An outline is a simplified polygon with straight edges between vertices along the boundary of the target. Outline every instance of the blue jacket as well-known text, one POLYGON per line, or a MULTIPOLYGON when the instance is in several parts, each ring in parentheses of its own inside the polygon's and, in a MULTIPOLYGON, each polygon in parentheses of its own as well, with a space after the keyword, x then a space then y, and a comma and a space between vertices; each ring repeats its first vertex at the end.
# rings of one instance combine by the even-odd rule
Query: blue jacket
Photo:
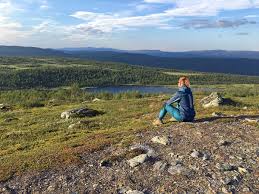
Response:
POLYGON ((180 88, 179 89, 176 93, 171 99, 166 102, 167 105, 169 105, 176 102, 178 103, 177 109, 178 108, 182 117, 183 121, 193 121, 196 114, 194 108, 194 104, 193 95, 191 89, 185 86, 180 88))

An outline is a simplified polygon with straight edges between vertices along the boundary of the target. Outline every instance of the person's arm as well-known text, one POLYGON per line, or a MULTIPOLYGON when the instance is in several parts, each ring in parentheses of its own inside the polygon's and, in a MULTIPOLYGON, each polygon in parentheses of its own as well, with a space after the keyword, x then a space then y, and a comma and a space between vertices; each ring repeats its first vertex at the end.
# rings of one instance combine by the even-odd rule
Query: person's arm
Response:
POLYGON ((165 104, 169 105, 176 102, 180 101, 181 97, 178 91, 172 98, 168 100, 165 104))

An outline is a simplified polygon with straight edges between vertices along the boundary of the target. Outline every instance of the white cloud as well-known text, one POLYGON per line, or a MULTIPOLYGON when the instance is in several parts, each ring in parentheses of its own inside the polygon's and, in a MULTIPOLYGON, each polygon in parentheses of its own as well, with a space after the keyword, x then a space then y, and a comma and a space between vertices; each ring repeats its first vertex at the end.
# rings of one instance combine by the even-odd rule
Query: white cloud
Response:
POLYGON ((45 10, 50 9, 50 6, 47 0, 41 0, 40 3, 40 8, 41 10, 45 10))
POLYGON ((144 0, 144 2, 149 3, 159 3, 163 4, 168 3, 172 3, 175 1, 171 0, 144 0))
POLYGON ((0 0, 0 42, 2 42, 8 44, 9 42, 13 42, 20 38, 22 38, 26 36, 26 34, 23 30, 22 32, 22 24, 12 19, 11 16, 12 14, 17 12, 18 11, 23 11, 19 7, 10 0, 0 0))
POLYGON ((259 17, 259 15, 249 15, 245 16, 245 18, 255 18, 259 17))
POLYGON ((252 8, 256 7, 254 1, 246 0, 236 0, 235 2, 231 1, 221 0, 177 0, 173 1, 165 0, 145 0, 146 3, 166 3, 170 2, 176 4, 171 8, 163 12, 159 13, 150 14, 142 16, 132 16, 124 17, 118 14, 111 14, 99 13, 80 11, 74 13, 70 16, 86 21, 79 25, 86 30, 84 31, 101 32, 106 33, 125 29, 147 27, 155 27, 161 29, 170 29, 172 26, 168 23, 176 17, 201 16, 213 16, 217 15, 220 11, 225 10, 238 10, 243 9, 252 8))

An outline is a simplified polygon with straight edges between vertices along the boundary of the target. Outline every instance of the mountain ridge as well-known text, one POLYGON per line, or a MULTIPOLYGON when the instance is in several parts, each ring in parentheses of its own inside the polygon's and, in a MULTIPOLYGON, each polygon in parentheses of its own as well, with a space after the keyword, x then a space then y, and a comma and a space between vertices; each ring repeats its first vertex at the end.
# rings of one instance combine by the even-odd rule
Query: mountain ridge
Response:
MULTIPOLYGON (((191 53, 181 53, 174 57, 167 57, 155 56, 159 55, 159 51, 151 50, 141 52, 148 52, 149 54, 144 53, 140 53, 140 51, 133 52, 109 51, 109 48, 101 48, 97 51, 92 47, 87 47, 82 50, 73 48, 77 50, 69 51, 70 50, 65 51, 53 49, 43 49, 35 47, 4 46, 0 46, 0 56, 4 56, 45 57, 55 57, 76 58, 99 61, 125 63, 133 65, 152 67, 184 70, 193 71, 216 73, 224 73, 244 75, 252 75, 259 76, 259 58, 236 58, 234 54, 227 57, 221 52, 226 53, 225 51, 218 50, 218 55, 215 56, 215 52, 213 51, 200 51, 203 53, 201 56, 197 54, 195 55, 191 53), (154 52, 151 56, 150 52, 154 52), (214 53, 213 56, 209 53, 214 53)), ((257 51, 242 51, 247 52, 252 55, 253 53, 257 54, 257 51)))

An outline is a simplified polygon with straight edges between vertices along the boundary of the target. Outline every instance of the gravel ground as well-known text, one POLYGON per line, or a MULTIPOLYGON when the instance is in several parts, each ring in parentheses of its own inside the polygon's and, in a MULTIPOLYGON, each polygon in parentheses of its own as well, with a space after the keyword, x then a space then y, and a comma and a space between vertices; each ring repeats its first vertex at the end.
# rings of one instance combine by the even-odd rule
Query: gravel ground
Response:
POLYGON ((0 183, 0 193, 101 193, 125 193, 129 194, 146 193, 243 193, 259 193, 259 129, 246 123, 241 119, 220 120, 220 119, 212 121, 189 123, 177 123, 169 127, 159 127, 155 130, 151 130, 146 132, 136 134, 138 140, 133 145, 138 148, 130 152, 130 148, 122 148, 119 146, 112 146, 93 153, 86 153, 81 156, 84 163, 79 166, 71 166, 53 171, 46 171, 35 174, 28 173, 21 176, 11 178, 10 180, 0 183), (148 150, 153 154, 146 155, 144 160, 134 167, 130 166, 128 160, 140 154, 147 154, 148 150), (162 140, 167 140, 167 146, 150 140, 156 136, 163 137, 162 140), (134 156, 129 154, 135 151, 134 156))

